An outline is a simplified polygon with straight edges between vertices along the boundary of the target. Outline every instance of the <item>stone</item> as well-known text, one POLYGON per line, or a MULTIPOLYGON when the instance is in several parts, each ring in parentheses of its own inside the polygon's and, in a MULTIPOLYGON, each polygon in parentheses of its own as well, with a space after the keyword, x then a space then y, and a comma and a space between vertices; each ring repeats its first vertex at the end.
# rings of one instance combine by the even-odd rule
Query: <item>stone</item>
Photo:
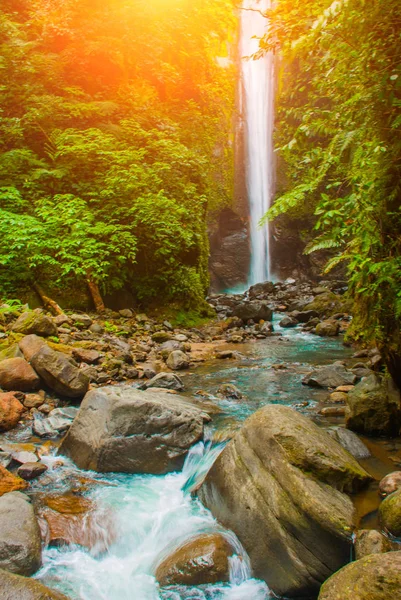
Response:
POLYGON ((17 398, 14 393, 9 392, 7 393, 0 393, 0 432, 8 431, 12 429, 17 426, 20 419, 24 411, 24 407, 21 403, 17 398))
POLYGON ((60 453, 69 456, 81 469, 90 469, 101 472, 153 473, 160 474, 175 470, 180 468, 190 447, 202 438, 204 421, 208 420, 208 416, 189 402, 170 394, 152 393, 151 389, 143 392, 127 386, 115 387, 109 386, 91 391, 85 396, 77 416, 60 447, 60 453))
POLYGON ((93 321, 89 315, 85 314, 73 314, 70 316, 70 320, 74 326, 80 329, 88 329, 92 326, 93 322, 93 321))
POLYGON ((187 355, 183 352, 179 350, 175 350, 169 354, 168 358, 166 363, 169 368, 173 370, 183 370, 189 368, 189 359, 187 355))
POLYGON ((332 417, 343 417, 345 414, 345 407, 341 406, 327 406, 319 410, 319 414, 323 416, 332 417))
POLYGON ((248 418, 214 463, 198 493, 200 498, 222 525, 234 531, 248 553, 255 577, 264 579, 272 591, 279 596, 293 597, 315 595, 324 580, 349 560, 352 531, 355 525, 355 513, 352 501, 342 492, 355 492, 372 479, 355 459, 325 432, 305 417, 288 407, 268 404, 248 418))
POLYGON ((383 534, 376 530, 359 530, 356 534, 354 543, 355 555, 356 560, 358 560, 372 554, 381 554, 393 550, 393 544, 383 534))
POLYGON ((319 316, 317 312, 313 310, 309 310, 307 311, 294 311, 288 316, 292 317, 301 323, 308 323, 319 316))
POLYGON ((261 295, 270 294, 274 293, 275 289, 275 287, 274 283, 270 281, 265 281, 267 282, 262 282, 254 285, 249 288, 248 293, 249 298, 252 299, 257 297, 261 295))
POLYGON ((40 462, 27 462, 18 468, 17 472, 18 476, 27 481, 29 481, 37 478, 48 470, 48 467, 44 464, 40 462))
POLYGON ((157 567, 155 577, 161 586, 180 585, 195 586, 229 581, 229 558, 233 553, 231 546, 221 534, 215 533, 201 535, 186 542, 166 558, 157 567))
POLYGON ((306 375, 302 382, 302 383, 313 387, 332 388, 336 388, 342 385, 351 385, 355 383, 357 378, 353 372, 347 370, 342 363, 338 362, 334 364, 318 368, 314 371, 306 375))
POLYGON ((22 313, 12 327, 12 332, 29 335, 30 334, 34 334, 45 337, 53 336, 57 336, 57 327, 52 320, 52 319, 43 314, 41 311, 36 309, 37 310, 22 313))
POLYGON ((26 394, 24 399, 23 402, 24 407, 29 409, 36 408, 37 408, 44 404, 45 400, 45 393, 40 394, 36 394, 30 393, 32 394, 26 394))
POLYGON ((78 412, 78 408, 72 407, 67 407, 65 408, 59 408, 52 410, 47 418, 42 416, 40 413, 35 413, 32 429, 34 434, 42 438, 47 437, 55 437, 65 433, 70 427, 78 412))
POLYGON ((0 496, 16 491, 25 489, 27 487, 27 483, 19 477, 15 476, 2 466, 0 466, 0 496))
POLYGON ((69 324, 70 322, 70 318, 65 314, 61 314, 52 318, 53 322, 57 327, 61 327, 66 324, 69 324))
POLYGON ((88 349, 75 348, 72 352, 73 358, 79 362, 83 362, 89 364, 94 364, 98 362, 102 355, 98 351, 94 350, 88 349))
POLYGON ((97 335, 100 335, 104 333, 104 328, 98 323, 94 323, 89 327, 89 331, 97 335))
POLYGON ((348 393, 356 386, 353 385, 344 385, 342 386, 338 386, 335 391, 335 392, 339 392, 348 393))
POLYGON ((266 302, 262 301, 251 301, 249 302, 240 302, 233 310, 233 315, 245 321, 252 320, 256 322, 262 321, 272 321, 273 317, 273 311, 266 302))
POLYGON ((291 328, 296 327, 299 323, 296 319, 289 316, 285 316, 279 323, 280 327, 287 328, 291 328))
POLYGON ((0 387, 8 391, 19 391, 26 392, 38 390, 40 386, 40 380, 37 374, 27 361, 23 358, 16 357, 3 360, 0 364, 0 387))
POLYGON ((182 380, 177 374, 173 373, 161 372, 151 379, 143 383, 140 388, 145 390, 151 388, 163 388, 171 390, 181 391, 185 388, 182 380))
POLYGON ((171 340, 173 335, 169 332, 163 331, 158 331, 160 332, 156 332, 151 336, 153 341, 160 344, 164 343, 171 340))
POLYGON ((134 317, 134 312, 130 309, 121 309, 123 310, 119 310, 119 314, 124 318, 125 318, 129 319, 134 317))
POLYGON ((66 596, 41 584, 41 583, 31 578, 16 575, 0 569, 0 596, 2 600, 69 600, 66 596))
POLYGON ((22 358, 23 356, 18 345, 19 344, 12 344, 12 345, 6 348, 0 352, 0 362, 7 359, 11 358, 15 358, 17 357, 22 358))
POLYGON ((43 346, 32 358, 31 363, 33 367, 49 388, 62 396, 73 398, 82 398, 88 390, 89 384, 89 379, 75 366, 71 363, 65 355, 52 349, 47 346, 43 346))
POLYGON ((9 452, 1 451, 0 449, 0 466, 5 468, 6 470, 12 461, 12 457, 10 453, 9 452))
POLYGON ((28 451, 24 450, 19 450, 12 452, 12 457, 14 461, 20 464, 28 463, 29 462, 33 463, 38 461, 38 459, 37 455, 33 452, 28 451))
POLYGON ((401 551, 382 554, 370 555, 351 563, 336 573, 325 582, 321 588, 318 600, 401 600, 401 551))
POLYGON ((396 537, 401 537, 401 489, 399 489, 387 496, 380 505, 379 510, 379 518, 382 526, 392 535, 396 537))
POLYGON ((221 351, 217 351, 215 354, 215 355, 216 358, 221 360, 230 359, 234 358, 236 353, 231 350, 225 350, 221 351))
POLYGON ((385 497, 400 489, 401 489, 401 471, 395 471, 385 476, 380 482, 379 485, 379 494, 383 497, 385 497))
POLYGON ((372 455, 369 450, 356 434, 349 430, 342 427, 338 427, 328 432, 333 435, 334 439, 340 443, 342 447, 346 449, 349 453, 357 459, 364 459, 368 458, 372 455))
POLYGON ((217 391, 217 395, 228 399, 240 400, 244 398, 243 394, 241 392, 235 385, 228 383, 229 384, 224 384, 220 385, 217 391))
POLYGON ((339 392, 335 391, 336 392, 331 393, 329 398, 330 402, 337 403, 345 403, 347 398, 347 394, 343 392, 339 392))
POLYGON ((0 568, 16 574, 29 576, 35 573, 41 565, 41 536, 39 527, 32 504, 26 495, 18 491, 5 494, 0 497, 0 568))
POLYGON ((305 310, 312 310, 316 312, 320 316, 325 316, 329 317, 339 312, 346 312, 343 308, 348 308, 346 303, 342 297, 335 294, 331 292, 326 292, 320 294, 310 303, 305 306, 305 310))
POLYGON ((40 337, 36 335, 32 334, 33 335, 28 335, 21 339, 19 343, 19 347, 27 361, 30 362, 33 356, 39 352, 42 347, 46 346, 46 342, 40 337))
POLYGON ((398 435, 401 424, 401 411, 400 394, 390 378, 384 378, 383 380, 378 376, 373 374, 365 378, 350 391, 347 396, 346 427, 357 432, 375 435, 398 435))
POLYGON ((316 326, 315 332, 317 336, 324 337, 333 337, 338 335, 340 330, 340 326, 339 322, 332 320, 323 321, 316 326))

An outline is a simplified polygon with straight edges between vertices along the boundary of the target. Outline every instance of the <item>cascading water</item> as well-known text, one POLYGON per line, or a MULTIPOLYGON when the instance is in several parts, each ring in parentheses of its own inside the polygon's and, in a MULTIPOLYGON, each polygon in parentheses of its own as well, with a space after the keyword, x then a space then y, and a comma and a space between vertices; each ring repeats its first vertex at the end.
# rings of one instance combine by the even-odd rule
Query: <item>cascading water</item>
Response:
POLYGON ((251 261, 248 285, 268 280, 271 276, 269 244, 269 228, 267 224, 260 226, 260 221, 270 206, 274 188, 273 132, 274 116, 274 60, 271 52, 256 60, 247 59, 259 50, 259 39, 265 34, 269 22, 262 14, 271 7, 271 0, 244 0, 241 13, 241 81, 242 85, 241 108, 245 126, 245 168, 248 197, 250 212, 251 261))
MULTIPOLYGON (((270 596, 266 584, 252 578, 249 558, 234 534, 223 529, 197 499, 191 495, 191 490, 198 486, 225 445, 206 442, 195 445, 189 453, 182 472, 160 476, 115 474, 111 477, 94 474, 99 483, 89 497, 96 504, 96 511, 92 525, 100 528, 99 537, 105 541, 104 547, 91 552, 79 546, 51 547, 44 550, 43 567, 36 576, 50 587, 61 590, 72 600, 247 600, 268 600, 270 596), (157 565, 167 556, 185 541, 197 535, 211 532, 219 532, 227 538, 234 552, 230 560, 230 583, 192 587, 180 586, 160 589, 154 575, 157 565), (104 530, 107 520, 113 529, 112 541, 107 542, 104 530)), ((60 479, 60 469, 52 470, 53 458, 44 458, 49 468, 49 477, 54 478, 54 483, 49 482, 53 491, 60 479)), ((67 476, 79 478, 85 474, 76 470, 73 464, 65 459, 67 476)))

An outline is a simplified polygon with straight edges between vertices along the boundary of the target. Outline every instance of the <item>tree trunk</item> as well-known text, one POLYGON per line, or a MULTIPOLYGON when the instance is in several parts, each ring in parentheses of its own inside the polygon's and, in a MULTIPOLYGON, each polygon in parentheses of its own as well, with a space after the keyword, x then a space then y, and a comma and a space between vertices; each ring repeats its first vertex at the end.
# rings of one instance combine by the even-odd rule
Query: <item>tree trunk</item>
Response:
POLYGON ((39 296, 45 308, 46 308, 52 312, 57 315, 62 315, 65 313, 58 304, 52 299, 46 296, 42 288, 36 283, 34 282, 33 287, 39 296))
POLYGON ((88 276, 87 279, 87 284, 97 313, 103 313, 105 310, 105 306, 102 298, 100 292, 98 285, 88 276))

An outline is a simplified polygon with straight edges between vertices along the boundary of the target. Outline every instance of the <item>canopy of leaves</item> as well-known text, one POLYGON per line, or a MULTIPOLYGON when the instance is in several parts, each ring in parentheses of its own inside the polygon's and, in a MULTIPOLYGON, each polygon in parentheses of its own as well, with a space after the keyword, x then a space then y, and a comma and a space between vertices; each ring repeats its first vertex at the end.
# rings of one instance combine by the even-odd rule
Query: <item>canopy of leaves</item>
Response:
POLYGON ((334 249, 335 255, 327 266, 328 270, 343 260, 347 265, 351 291, 356 301, 355 333, 375 340, 384 347, 390 364, 396 355, 401 356, 400 329, 401 315, 401 3, 397 0, 309 0, 279 0, 270 14, 271 28, 263 43, 263 50, 272 49, 282 54, 278 98, 279 109, 277 144, 286 167, 287 185, 268 214, 269 219, 285 212, 298 215, 315 212, 316 236, 308 251, 329 248, 334 249))
POLYGON ((206 221, 208 212, 230 201, 232 174, 231 126, 234 103, 235 68, 228 60, 223 67, 216 57, 229 55, 236 28, 233 0, 171 0, 168 4, 161 0, 4 0, 0 19, 0 286, 2 293, 13 296, 33 282, 75 285, 90 278, 107 292, 124 287, 133 291, 138 299, 177 298, 193 304, 199 302, 208 286, 206 221))

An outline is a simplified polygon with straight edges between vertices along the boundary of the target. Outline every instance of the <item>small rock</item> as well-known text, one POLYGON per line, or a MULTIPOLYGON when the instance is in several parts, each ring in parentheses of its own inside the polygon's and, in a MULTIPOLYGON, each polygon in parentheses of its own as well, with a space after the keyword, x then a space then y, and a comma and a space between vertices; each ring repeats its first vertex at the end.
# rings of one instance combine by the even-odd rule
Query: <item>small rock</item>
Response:
POLYGON ((93 323, 92 319, 86 314, 73 314, 69 317, 74 326, 80 329, 89 329, 93 323))
POLYGON ((141 385, 141 389, 158 388, 163 388, 172 390, 181 391, 184 389, 184 385, 180 377, 174 373, 169 373, 161 372, 151 379, 141 385))
POLYGON ((395 471, 385 476, 380 482, 379 485, 379 494, 383 497, 385 497, 400 489, 401 489, 401 471, 395 471))
POLYGON ((330 402, 339 403, 343 403, 345 402, 347 398, 347 394, 343 392, 338 392, 336 391, 330 394, 330 402))
POLYGON ((0 393, 0 432, 4 431, 8 431, 16 427, 24 411, 24 407, 18 399, 14 393, 9 392, 7 393, 0 393))
POLYGON ((170 332, 160 331, 159 332, 155 332, 152 336, 152 340, 157 343, 161 344, 168 341, 172 339, 172 336, 170 332))
POLYGON ((296 319, 289 316, 285 316, 279 323, 279 325, 284 328, 291 328, 296 327, 299 323, 296 319))
POLYGON ((323 416, 333 416, 337 417, 346 415, 345 414, 345 407, 337 406, 333 407, 325 407, 319 410, 319 414, 323 416))
POLYGON ((239 389, 234 385, 233 384, 227 383, 228 384, 223 384, 218 388, 217 393, 219 396, 224 398, 238 400, 243 399, 243 395, 239 389))
POLYGON ((10 453, 9 452, 1 451, 0 452, 0 466, 5 468, 6 470, 12 461, 12 457, 10 453))
POLYGON ((41 406, 45 401, 45 393, 43 392, 42 394, 38 393, 39 394, 26 394, 23 403, 24 406, 29 409, 33 408, 37 408, 41 406))
POLYGON ((31 359, 31 363, 33 367, 47 385, 54 391, 62 396, 73 398, 82 398, 88 390, 89 384, 88 378, 75 366, 70 361, 64 354, 55 351, 47 346, 43 346, 31 359))
POLYGON ((356 561, 369 555, 385 553, 391 551, 393 548, 393 544, 382 534, 378 531, 374 530, 359 530, 356 534, 354 545, 355 551, 355 555, 356 561))
POLYGON ((32 429, 34 433, 40 437, 55 437, 67 431, 71 425, 78 411, 78 409, 74 407, 70 407, 66 408, 60 408, 52 410, 48 418, 44 418, 40 413, 35 413, 32 429))
POLYGON ((364 459, 368 458, 372 455, 369 450, 356 434, 349 430, 342 427, 338 427, 328 432, 347 450, 347 451, 357 459, 364 459))
POLYGON ((331 320, 326 320, 328 321, 323 321, 316 326, 315 332, 317 336, 324 337, 333 337, 339 335, 340 325, 337 321, 331 320))
POLYGON ((96 334, 100 335, 104 333, 104 328, 98 323, 94 323, 89 327, 89 331, 95 334, 96 334))
POLYGON ((12 452, 12 459, 20 464, 29 463, 34 463, 38 461, 38 458, 35 453, 27 451, 15 451, 17 452, 12 452))
POLYGON ((7 469, 0 465, 0 496, 16 491, 24 489, 27 487, 27 483, 25 481, 9 472, 7 469))
POLYGON ((66 324, 70 323, 70 319, 66 314, 63 314, 55 316, 52 320, 57 327, 61 327, 65 324, 66 324))
POLYGON ((3 360, 0 364, 0 387, 8 391, 18 391, 27 392, 39 389, 40 385, 40 379, 28 362, 23 358, 16 357, 3 360))
POLYGON ((379 516, 381 524, 390 534, 396 537, 401 537, 401 488, 386 497, 381 504, 379 508, 379 516))
POLYGON ((220 351, 216 352, 215 357, 218 359, 223 359, 221 360, 234 358, 234 352, 230 350, 226 350, 224 351, 220 351))
POLYGON ((174 350, 176 351, 171 352, 166 362, 168 367, 173 370, 181 370, 189 368, 189 359, 187 355, 183 352, 179 350, 174 350))
POLYGON ((40 337, 36 335, 32 334, 26 336, 19 341, 19 347, 27 361, 30 362, 33 356, 44 346, 46 346, 46 342, 40 337))
POLYGON ((313 387, 332 388, 337 388, 342 385, 351 385, 355 383, 356 377, 354 373, 346 369, 342 363, 336 362, 335 364, 319 368, 305 376, 302 383, 313 387))
POLYGON ((341 385, 343 386, 338 386, 335 390, 335 392, 340 392, 347 393, 351 391, 356 386, 352 385, 341 385))
POLYGON ((48 467, 44 464, 40 462, 26 462, 22 466, 18 468, 17 472, 18 476, 25 480, 29 481, 34 479, 38 477, 47 471, 48 467))
POLYGON ((101 357, 101 354, 95 350, 87 349, 75 348, 72 352, 73 357, 79 362, 83 362, 89 364, 94 364, 98 362, 101 357))
POLYGON ((134 317, 134 312, 130 309, 123 309, 119 311, 119 313, 123 318, 127 318, 129 319, 134 317))
POLYGON ((13 344, 0 352, 0 362, 10 358, 23 358, 22 352, 21 352, 19 347, 18 344, 13 344))

